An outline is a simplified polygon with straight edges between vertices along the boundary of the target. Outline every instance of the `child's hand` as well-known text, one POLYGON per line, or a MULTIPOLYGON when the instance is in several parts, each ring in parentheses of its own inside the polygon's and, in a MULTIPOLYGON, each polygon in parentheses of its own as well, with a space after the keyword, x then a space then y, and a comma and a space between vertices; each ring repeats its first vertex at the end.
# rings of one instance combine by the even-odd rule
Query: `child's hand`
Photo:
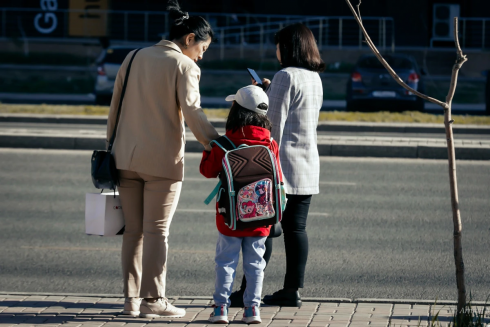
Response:
MULTIPOLYGON (((266 90, 269 86, 271 82, 269 79, 263 78, 262 81, 263 89, 266 90)), ((252 79, 252 84, 256 86, 260 86, 259 85, 252 77, 251 81, 252 79)))

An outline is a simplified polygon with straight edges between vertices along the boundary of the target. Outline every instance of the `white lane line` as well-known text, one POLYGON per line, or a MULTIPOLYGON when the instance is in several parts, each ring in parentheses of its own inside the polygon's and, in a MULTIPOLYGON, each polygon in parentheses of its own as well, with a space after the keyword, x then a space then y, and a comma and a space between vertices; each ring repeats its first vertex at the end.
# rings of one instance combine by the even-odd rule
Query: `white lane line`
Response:
POLYGON ((82 251, 121 251, 121 249, 119 248, 113 248, 107 247, 109 248, 91 247, 72 247, 52 246, 21 246, 21 248, 26 249, 30 249, 51 250, 61 250, 82 251))
MULTIPOLYGON (((447 160, 437 159, 404 158, 384 158, 362 157, 344 157, 320 156, 320 162, 351 162, 355 163, 374 162, 380 162, 384 164, 404 163, 411 164, 434 164, 447 166, 447 160)), ((94 150, 69 150, 47 149, 8 148, 0 148, 0 154, 5 153, 36 154, 47 155, 45 154, 60 155, 91 156, 94 150)), ((464 160, 458 159, 456 161, 459 166, 490 166, 490 160, 464 160)), ((187 153, 186 151, 185 156, 186 159, 196 160, 202 158, 202 153, 187 153)))
POLYGON ((308 215, 315 216, 320 216, 327 217, 331 215, 327 213, 313 212, 309 212, 308 215))
MULTIPOLYGON (((323 185, 339 185, 352 186, 356 186, 357 184, 358 183, 348 182, 328 181, 320 181, 319 183, 323 185)), ((186 181, 193 182, 210 182, 217 183, 218 179, 214 179, 198 178, 184 178, 184 184, 186 181)))
MULTIPOLYGON (((216 211, 217 210, 201 209, 178 209, 175 211, 179 212, 196 213, 215 213, 216 211)), ((309 212, 308 216, 309 215, 316 216, 320 216, 327 217, 331 215, 329 213, 315 212, 309 212)))
MULTIPOLYGON (((109 247, 105 248, 89 247, 73 247, 51 246, 21 246, 22 249, 40 250, 71 251, 99 251, 120 252, 122 248, 115 248, 109 247)), ((215 254, 215 250, 193 250, 195 249, 190 250, 184 249, 180 250, 171 248, 169 251, 169 256, 175 253, 206 254, 212 255, 215 254)), ((284 256, 286 252, 274 252, 274 255, 280 255, 284 256)))
POLYGON ((178 212, 182 212, 199 213, 215 213, 216 211, 217 210, 201 209, 179 209, 175 210, 178 212))
MULTIPOLYGON (((109 247, 105 248, 95 247, 71 247, 51 246, 21 246, 21 248, 26 249, 50 250, 71 251, 107 251, 118 252, 122 250, 119 248, 115 248, 109 247)), ((206 253, 213 254, 215 251, 195 250, 181 250, 173 249, 169 252, 188 253, 206 253)))
POLYGON ((94 150, 70 150, 48 149, 34 149, 12 148, 0 148, 0 154, 5 153, 15 153, 24 154, 55 155, 67 155, 82 156, 86 156, 90 158, 94 150))
POLYGON ((356 186, 357 184, 358 183, 349 182, 345 182, 327 181, 320 181, 319 184, 324 185, 341 185, 352 186, 356 186))
POLYGON ((216 178, 208 178, 210 179, 204 178, 190 178, 184 177, 184 183, 188 181, 193 182, 210 182, 217 183, 218 181, 218 179, 216 178))
MULTIPOLYGON (((369 163, 396 164, 402 163, 405 164, 413 164, 436 165, 447 165, 448 161, 447 159, 433 159, 411 158, 387 158, 365 157, 344 157, 324 156, 320 156, 320 162, 324 163, 329 162, 348 162, 356 164, 358 163, 360 164, 368 162, 369 163)), ((456 161, 458 165, 467 165, 490 166, 490 160, 466 160, 458 159, 456 161)))

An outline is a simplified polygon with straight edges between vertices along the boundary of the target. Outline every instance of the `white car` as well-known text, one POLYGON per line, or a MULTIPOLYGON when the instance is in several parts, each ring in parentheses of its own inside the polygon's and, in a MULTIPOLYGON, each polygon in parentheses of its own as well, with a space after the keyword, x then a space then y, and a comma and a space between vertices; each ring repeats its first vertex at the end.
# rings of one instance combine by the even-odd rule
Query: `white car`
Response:
POLYGON ((97 59, 97 76, 94 91, 96 104, 101 105, 109 105, 111 100, 116 76, 121 65, 129 52, 135 49, 135 47, 121 46, 112 46, 104 49, 97 59))

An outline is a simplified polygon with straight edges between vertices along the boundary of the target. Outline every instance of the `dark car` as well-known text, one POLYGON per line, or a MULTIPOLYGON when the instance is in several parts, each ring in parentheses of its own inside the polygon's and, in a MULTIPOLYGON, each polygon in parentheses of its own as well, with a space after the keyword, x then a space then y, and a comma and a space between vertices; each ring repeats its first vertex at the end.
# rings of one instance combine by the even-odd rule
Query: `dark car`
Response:
MULTIPOLYGON (((361 111, 370 109, 395 111, 412 110, 423 111, 424 107, 424 101, 420 98, 405 89, 397 83, 374 55, 365 55, 360 57, 354 68, 347 85, 347 111, 361 111)), ((406 84, 418 91, 424 93, 425 89, 422 77, 422 73, 413 57, 407 55, 397 54, 385 55, 384 58, 406 84)))
POLYGON ((490 115, 490 70, 486 72, 486 86, 485 91, 486 109, 486 114, 489 115, 490 115))
POLYGON ((109 104, 111 100, 116 76, 121 65, 129 52, 135 49, 135 47, 116 46, 110 47, 102 51, 97 60, 97 76, 94 91, 96 98, 96 104, 104 105, 109 104))

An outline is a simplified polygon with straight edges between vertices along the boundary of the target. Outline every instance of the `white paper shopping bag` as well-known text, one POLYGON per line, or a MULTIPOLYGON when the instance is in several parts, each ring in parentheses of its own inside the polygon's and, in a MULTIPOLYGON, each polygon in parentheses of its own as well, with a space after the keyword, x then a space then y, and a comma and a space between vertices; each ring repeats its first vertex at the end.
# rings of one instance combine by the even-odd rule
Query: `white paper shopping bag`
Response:
POLYGON ((86 234, 92 235, 111 236, 121 235, 124 231, 124 221, 121 203, 120 202, 119 195, 116 191, 114 198, 114 193, 86 193, 85 222, 86 234))

